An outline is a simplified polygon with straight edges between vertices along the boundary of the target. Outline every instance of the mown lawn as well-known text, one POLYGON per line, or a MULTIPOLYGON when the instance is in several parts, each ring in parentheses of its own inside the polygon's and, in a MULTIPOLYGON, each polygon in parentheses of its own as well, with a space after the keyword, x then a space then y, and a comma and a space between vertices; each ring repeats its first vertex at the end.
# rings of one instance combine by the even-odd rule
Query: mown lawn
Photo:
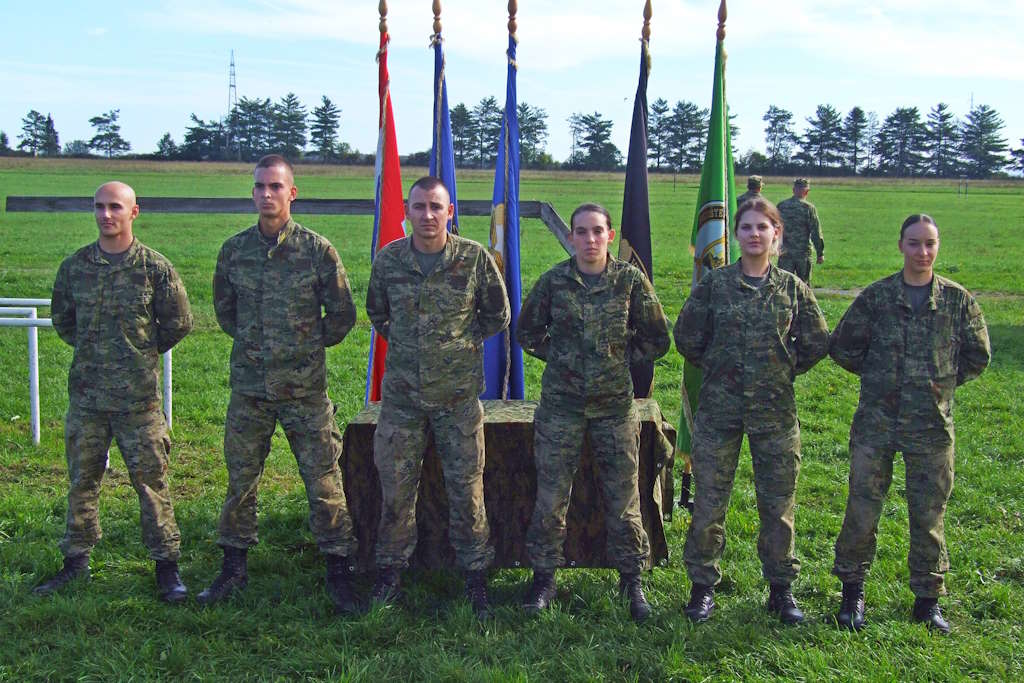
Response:
MULTIPOLYGON (((70 350, 49 331, 41 331, 42 444, 30 444, 24 330, 0 329, 0 680, 189 678, 355 680, 637 680, 824 679, 869 680, 1023 679, 1020 614, 1024 611, 1024 401, 1024 280, 1021 275, 1024 184, 972 183, 970 198, 957 197, 955 182, 824 180, 811 185, 826 238, 826 264, 814 268, 814 286, 831 290, 854 289, 899 269, 898 226, 909 212, 931 212, 943 232, 937 271, 961 282, 977 293, 989 324, 995 358, 988 372, 958 392, 957 482, 946 519, 952 566, 943 607, 954 628, 949 638, 934 637, 908 620, 906 487, 900 462, 881 524, 878 556, 867 586, 870 627, 858 635, 840 632, 826 622, 838 601, 839 583, 828 572, 846 498, 848 427, 858 398, 856 379, 827 360, 796 382, 803 434, 803 470, 798 491, 797 548, 804 570, 794 589, 809 618, 801 628, 783 628, 762 610, 766 594, 756 553, 757 520, 749 458, 743 459, 732 501, 719 607, 710 623, 694 628, 681 615, 690 587, 680 560, 689 514, 677 511, 669 529, 670 567, 656 569, 646 581, 656 614, 639 628, 614 596, 615 576, 607 571, 563 571, 556 609, 536 620, 524 620, 517 607, 528 572, 499 571, 493 579, 497 618, 481 627, 461 597, 461 581, 446 572, 413 577, 407 606, 342 620, 331 613, 322 585, 322 565, 307 527, 305 495, 283 433, 276 434, 261 490, 261 544, 251 553, 249 590, 232 603, 204 610, 192 603, 175 609, 156 602, 150 563, 139 537, 137 501, 115 448, 101 499, 104 538, 94 552, 92 583, 46 600, 29 595, 38 578, 60 567, 56 543, 63 530, 66 488, 62 427, 70 350)), ((211 274, 220 243, 255 219, 237 215, 194 216, 146 214, 144 205, 135 234, 173 260, 186 283, 197 320, 196 330, 175 351, 175 420, 171 479, 183 541, 182 574, 194 593, 207 585, 220 566, 215 529, 226 481, 220 446, 228 393, 228 338, 218 330, 211 307, 211 274)), ((2 194, 87 195, 110 177, 128 181, 144 196, 247 196, 251 181, 247 165, 0 161, 2 194)), ((59 260, 96 236, 89 214, 0 214, 0 296, 48 297, 59 260)), ((697 178, 658 176, 651 186, 656 289, 672 322, 689 291, 691 266, 688 248, 697 178)), ((523 175, 521 198, 551 201, 564 218, 582 201, 602 201, 616 218, 621 211, 621 175, 529 174, 523 175)), ((341 345, 329 350, 330 392, 343 421, 362 406, 369 324, 362 313, 357 327, 341 345)), ((365 298, 372 218, 297 217, 332 240, 345 262, 358 304, 365 298)), ((371 197, 372 169, 301 168, 297 180, 301 197, 371 197)), ((565 254, 539 221, 523 222, 523 288, 565 254)), ((655 395, 667 416, 678 417, 681 362, 674 350, 657 364, 655 395)), ((491 173, 460 175, 460 198, 489 198, 491 173)), ((818 296, 832 326, 852 300, 845 293, 818 296)), ((527 398, 538 398, 541 365, 527 361, 527 398)), ((463 233, 486 242, 487 219, 465 219, 463 233)), ((787 196, 789 178, 770 178, 765 195, 775 200, 787 196)), ((406 185, 419 174, 406 168, 406 185)))

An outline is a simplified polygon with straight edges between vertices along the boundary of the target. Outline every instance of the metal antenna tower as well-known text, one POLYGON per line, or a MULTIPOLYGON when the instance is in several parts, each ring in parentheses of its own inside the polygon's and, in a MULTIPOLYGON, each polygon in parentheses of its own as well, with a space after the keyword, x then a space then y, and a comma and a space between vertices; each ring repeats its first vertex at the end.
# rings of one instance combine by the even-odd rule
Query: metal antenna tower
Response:
POLYGON ((234 53, 233 48, 231 51, 229 77, 228 100, 228 114, 229 116, 237 104, 237 94, 236 75, 234 53))

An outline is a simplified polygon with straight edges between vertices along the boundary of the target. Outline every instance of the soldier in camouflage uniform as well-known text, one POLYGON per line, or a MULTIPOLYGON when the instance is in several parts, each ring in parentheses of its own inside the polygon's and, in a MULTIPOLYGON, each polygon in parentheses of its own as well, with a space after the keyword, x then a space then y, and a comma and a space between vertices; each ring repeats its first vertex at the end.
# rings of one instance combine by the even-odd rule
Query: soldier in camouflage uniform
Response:
POLYGON ((77 577, 89 578, 89 554, 102 535, 97 512, 99 493, 111 439, 115 437, 140 502, 143 540, 156 564, 156 575, 160 600, 177 603, 185 600, 187 593, 178 572, 180 535, 175 519, 167 481, 170 440, 162 411, 158 378, 159 356, 186 336, 194 325, 185 288, 168 259, 134 239, 133 222, 140 212, 133 189, 119 181, 103 184, 94 195, 94 212, 100 235, 97 241, 80 249, 60 265, 52 294, 51 316, 54 330, 75 349, 68 380, 69 405, 65 426, 65 443, 70 483, 65 537, 60 544, 65 566, 58 574, 35 589, 35 594, 48 595, 77 577))
POLYGON ((233 339, 230 379, 232 390, 226 418, 224 448, 229 484, 220 520, 218 544, 224 549, 223 570, 199 597, 201 603, 214 603, 247 584, 247 549, 257 543, 257 489, 277 422, 281 423, 299 467, 310 509, 309 525, 327 564, 327 592, 339 613, 357 609, 350 582, 355 543, 338 461, 342 448, 333 405, 328 396, 325 348, 340 343, 355 324, 356 312, 345 270, 334 247, 323 237, 294 222, 289 209, 297 193, 290 163, 276 154, 260 159, 254 171, 253 199, 260 216, 257 224, 226 240, 219 254, 214 279, 214 307, 220 327, 233 339))
POLYGON ((737 207, 741 207, 746 201, 763 197, 761 193, 763 186, 763 178, 759 175, 752 175, 748 177, 747 186, 747 192, 739 196, 737 200, 737 207))
POLYGON ((799 623, 803 618, 789 587, 798 575, 800 563, 794 554, 794 518, 795 492, 800 464, 800 438, 793 384, 794 377, 809 370, 828 353, 828 326, 810 289, 793 274, 771 265, 769 259, 778 241, 782 221, 772 203, 761 198, 745 204, 746 209, 736 217, 735 233, 743 255, 739 262, 708 272, 694 289, 681 311, 673 332, 678 352, 704 372, 693 429, 692 458, 696 489, 693 516, 685 544, 684 559, 693 587, 686 613, 695 623, 708 620, 714 607, 713 592, 721 577, 719 563, 725 543, 725 520, 744 432, 750 444, 760 524, 758 547, 763 573, 771 588, 767 607, 786 623, 799 623))
POLYGON ((932 218, 923 214, 910 215, 902 226, 899 247, 904 256, 904 270, 871 284, 855 299, 832 335, 830 355, 840 366, 861 377, 860 401, 851 426, 849 492, 844 522, 836 544, 833 572, 843 583, 843 595, 837 620, 845 628, 858 629, 864 624, 864 580, 875 553, 878 523, 885 497, 891 482, 895 450, 902 452, 906 468, 906 489, 910 530, 909 568, 911 589, 916 597, 912 617, 944 633, 950 629, 938 606, 938 597, 946 592, 943 577, 950 567, 944 537, 944 511, 954 483, 954 429, 952 414, 955 387, 978 376, 988 364, 991 353, 985 320, 975 298, 957 283, 934 274, 933 265, 939 246, 939 234, 932 218))
POLYGON ((631 616, 637 621, 645 620, 651 611, 640 586, 640 574, 647 566, 650 547, 641 519, 638 485, 639 424, 634 409, 630 362, 652 362, 666 353, 670 346, 667 320, 651 284, 639 269, 608 254, 608 247, 615 235, 607 209, 597 204, 583 204, 572 213, 570 239, 576 254, 543 274, 526 299, 518 321, 517 338, 526 352, 545 361, 540 404, 534 418, 534 455, 537 471, 537 494, 527 537, 527 548, 534 571, 533 584, 522 606, 533 614, 545 609, 555 594, 555 569, 563 564, 567 509, 584 438, 588 436, 603 491, 608 558, 620 571, 620 591, 629 596, 631 616))
POLYGON ((777 207, 784 224, 782 247, 778 262, 779 267, 795 274, 808 285, 810 285, 812 263, 810 249, 812 242, 817 255, 817 264, 824 263, 824 243, 816 207, 806 200, 809 190, 809 181, 805 178, 796 178, 793 187, 793 196, 780 202, 777 207))
POLYGON ((398 599, 400 575, 416 546, 415 508, 423 457, 431 430, 442 465, 449 508, 450 536, 459 568, 465 573, 467 594, 478 617, 486 617, 489 612, 485 574, 493 558, 483 497, 484 444, 482 405, 478 397, 483 390, 483 341, 509 326, 510 310, 503 279, 492 257, 481 245, 447 232, 446 226, 454 211, 447 188, 437 178, 420 178, 410 189, 406 213, 413 235, 390 243, 377 254, 373 262, 366 300, 366 311, 377 334, 388 342, 382 389, 382 404, 374 439, 374 459, 382 486, 382 508, 376 547, 377 578, 371 595, 375 602, 388 603, 398 599))

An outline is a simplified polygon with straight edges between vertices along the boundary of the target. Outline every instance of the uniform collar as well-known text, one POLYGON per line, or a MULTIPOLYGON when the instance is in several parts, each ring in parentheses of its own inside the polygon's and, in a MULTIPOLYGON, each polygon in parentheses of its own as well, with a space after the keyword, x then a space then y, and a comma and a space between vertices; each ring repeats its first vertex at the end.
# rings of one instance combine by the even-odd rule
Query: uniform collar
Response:
MULTIPOLYGON (((278 233, 276 243, 271 246, 267 252, 267 258, 271 258, 277 249, 284 245, 285 243, 297 229, 298 225, 290 216, 286 223, 278 233)), ((260 230, 259 222, 253 228, 253 236, 262 243, 266 243, 260 230)))
POLYGON ((119 269, 127 266, 135 262, 141 250, 141 244, 138 239, 133 237, 133 241, 122 257, 118 262, 112 264, 99 246, 98 240, 93 243, 88 253, 88 257, 92 262, 110 266, 114 269, 119 269))
MULTIPOLYGON (((927 308, 931 310, 936 310, 941 299, 943 289, 940 282, 940 278, 933 270, 933 275, 930 288, 927 308)), ((903 271, 901 270, 892 276, 891 280, 893 281, 896 292, 897 299, 901 305, 909 309, 912 307, 906 297, 904 286, 903 271)))
POLYGON ((769 267, 766 276, 765 284, 760 288, 755 288, 744 280, 740 257, 736 262, 725 267, 734 268, 733 279, 734 286, 740 289, 763 289, 766 287, 774 288, 778 286, 782 278, 780 269, 769 261, 769 267))
MULTIPOLYGON (((441 257, 440 261, 431 272, 436 272, 447 269, 454 257, 456 235, 448 232, 444 247, 441 252, 441 257)), ((416 251, 413 245, 413 238, 411 235, 405 238, 406 245, 400 252, 402 258, 408 267, 416 270, 422 273, 416 255, 416 251)))

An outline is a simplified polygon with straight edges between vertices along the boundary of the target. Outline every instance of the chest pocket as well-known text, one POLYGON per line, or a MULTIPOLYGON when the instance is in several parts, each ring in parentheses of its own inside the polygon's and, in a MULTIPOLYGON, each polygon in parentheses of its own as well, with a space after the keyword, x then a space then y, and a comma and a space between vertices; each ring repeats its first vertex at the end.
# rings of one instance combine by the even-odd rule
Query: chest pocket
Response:
POLYGON ((152 304, 153 292, 147 289, 119 300, 119 318, 122 331, 127 341, 138 350, 150 349, 154 342, 153 338, 155 331, 153 321, 152 304))

